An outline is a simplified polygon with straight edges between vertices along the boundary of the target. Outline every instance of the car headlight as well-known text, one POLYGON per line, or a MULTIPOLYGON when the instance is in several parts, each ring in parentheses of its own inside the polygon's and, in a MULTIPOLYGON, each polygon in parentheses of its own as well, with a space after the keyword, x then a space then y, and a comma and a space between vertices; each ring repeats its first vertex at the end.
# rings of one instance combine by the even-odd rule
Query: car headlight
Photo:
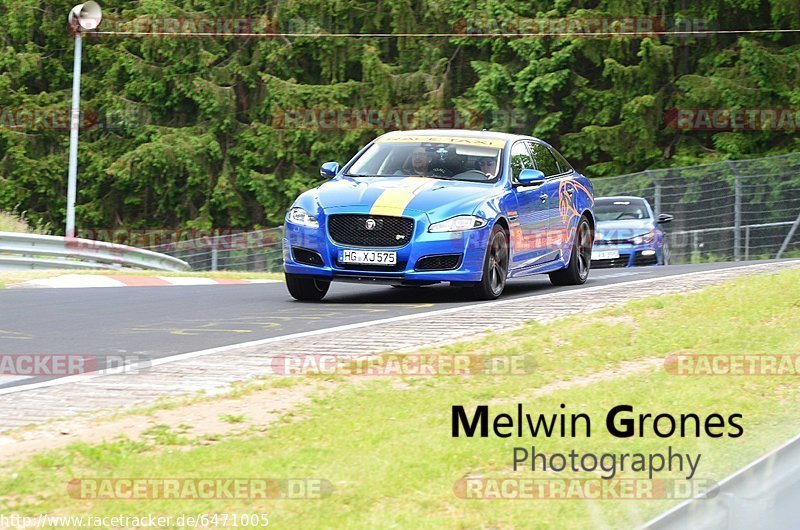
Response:
POLYGON ((317 219, 309 214, 304 208, 294 207, 289 210, 286 217, 286 221, 291 223, 310 228, 319 228, 319 224, 317 219))
POLYGON ((633 243, 638 245, 639 244, 648 243, 652 242, 655 238, 655 232, 653 231, 648 232, 648 233, 637 236, 633 238, 633 243))
POLYGON ((434 233, 463 231, 476 229, 484 227, 488 224, 488 220, 480 217, 469 215, 461 215, 442 221, 435 223, 430 226, 429 231, 434 233))

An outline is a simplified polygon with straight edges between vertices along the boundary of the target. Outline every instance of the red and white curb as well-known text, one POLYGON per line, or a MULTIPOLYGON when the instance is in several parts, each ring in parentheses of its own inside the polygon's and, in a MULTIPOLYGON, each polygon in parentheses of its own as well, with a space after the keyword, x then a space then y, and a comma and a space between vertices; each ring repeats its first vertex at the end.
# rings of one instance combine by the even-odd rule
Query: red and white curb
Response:
POLYGON ((232 285, 271 283, 278 283, 280 280, 262 279, 207 278, 201 277, 140 276, 130 275, 90 275, 68 274, 50 278, 29 280, 12 285, 11 287, 56 288, 87 288, 110 287, 141 287, 164 286, 232 285))

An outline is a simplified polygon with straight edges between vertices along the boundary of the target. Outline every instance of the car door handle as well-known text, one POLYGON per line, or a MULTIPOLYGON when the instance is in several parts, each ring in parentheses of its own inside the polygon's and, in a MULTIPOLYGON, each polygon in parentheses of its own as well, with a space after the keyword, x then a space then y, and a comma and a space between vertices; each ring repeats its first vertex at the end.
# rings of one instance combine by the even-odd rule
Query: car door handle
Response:
POLYGON ((542 202, 546 202, 549 196, 545 193, 541 193, 543 194, 540 194, 540 198, 542 202))
POLYGON ((573 196, 574 192, 574 188, 571 186, 567 186, 566 189, 567 194, 571 196, 573 196))

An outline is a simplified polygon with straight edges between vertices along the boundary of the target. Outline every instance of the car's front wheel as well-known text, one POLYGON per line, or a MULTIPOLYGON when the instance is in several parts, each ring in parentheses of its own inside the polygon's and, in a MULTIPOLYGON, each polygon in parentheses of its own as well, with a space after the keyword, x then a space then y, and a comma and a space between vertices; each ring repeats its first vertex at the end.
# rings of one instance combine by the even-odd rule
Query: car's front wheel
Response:
POLYGON ((286 273, 285 274, 286 285, 291 296, 296 299, 302 301, 320 301, 328 292, 330 285, 330 281, 322 280, 286 273))
POLYGON ((549 278, 554 285, 579 285, 584 283, 588 277, 591 264, 591 255, 594 235, 590 224, 587 217, 582 215, 578 224, 568 266, 564 268, 549 274, 549 278))
POLYGON ((498 298, 503 292, 507 279, 509 260, 509 252, 508 237, 502 226, 496 225, 492 229, 487 247, 484 262, 482 280, 470 288, 471 297, 481 300, 492 300, 498 298))

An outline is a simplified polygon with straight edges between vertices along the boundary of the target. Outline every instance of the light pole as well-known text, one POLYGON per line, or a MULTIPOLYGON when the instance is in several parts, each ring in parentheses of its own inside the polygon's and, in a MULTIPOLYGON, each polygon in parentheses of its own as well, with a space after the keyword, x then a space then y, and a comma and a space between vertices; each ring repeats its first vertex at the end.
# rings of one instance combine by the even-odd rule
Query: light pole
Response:
POLYGON ((68 18, 69 26, 74 33, 75 37, 73 79, 70 132, 66 227, 66 237, 71 238, 75 236, 75 208, 77 184, 77 161, 78 135, 80 124, 80 85, 82 46, 82 34, 84 30, 91 31, 98 27, 102 18, 100 5, 93 1, 88 1, 73 8, 70 12, 68 18))

